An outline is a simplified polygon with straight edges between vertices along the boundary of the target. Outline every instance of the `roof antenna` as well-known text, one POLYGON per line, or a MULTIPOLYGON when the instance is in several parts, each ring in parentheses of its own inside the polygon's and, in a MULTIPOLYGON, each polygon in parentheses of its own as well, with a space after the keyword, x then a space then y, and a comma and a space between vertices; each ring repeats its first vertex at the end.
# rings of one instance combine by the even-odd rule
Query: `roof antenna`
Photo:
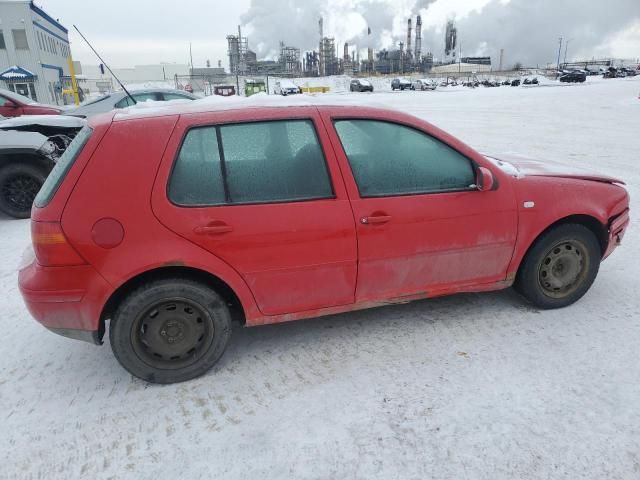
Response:
POLYGON ((111 74, 116 80, 123 90, 131 100, 133 104, 137 104, 137 102, 129 92, 124 85, 114 73, 108 65, 97 52, 86 38, 80 31, 75 24, 73 26, 78 33, 79 33, 82 38, 105 66, 111 74))

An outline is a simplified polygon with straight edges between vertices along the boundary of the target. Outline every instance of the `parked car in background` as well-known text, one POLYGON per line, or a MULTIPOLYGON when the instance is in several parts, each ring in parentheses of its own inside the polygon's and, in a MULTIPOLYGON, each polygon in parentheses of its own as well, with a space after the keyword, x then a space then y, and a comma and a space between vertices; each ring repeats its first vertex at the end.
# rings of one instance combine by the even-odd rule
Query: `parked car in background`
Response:
POLYGON ((404 78, 396 78, 392 80, 391 85, 392 91, 399 90, 403 90, 410 89, 412 84, 411 83, 408 79, 404 78))
POLYGON ((59 115, 34 116, 14 117, 0 122, 0 211, 14 218, 29 218, 33 201, 49 173, 63 154, 77 133, 86 124, 84 119, 59 115))
POLYGON ((62 108, 52 105, 47 105, 36 102, 29 98, 5 89, 0 89, 0 115, 4 117, 17 117, 23 115, 58 115, 62 112, 62 108))
POLYGON ((435 81, 428 79, 417 79, 412 82, 411 89, 414 90, 418 90, 422 91, 429 90, 434 90, 437 88, 437 84, 435 81))
POLYGON ((515 87, 520 86, 521 82, 521 80, 519 79, 515 79, 513 80, 512 80, 510 85, 513 87, 515 87))
POLYGON ((302 94, 302 89, 290 80, 286 79, 276 80, 275 84, 274 93, 277 95, 281 95, 285 96, 289 95, 302 94))
POLYGON ((132 374, 149 382, 168 383, 191 379, 209 370, 219 359, 230 341, 232 317, 247 326, 270 324, 461 292, 477 292, 502 289, 512 286, 537 308, 562 308, 575 302, 591 288, 600 264, 619 245, 629 222, 629 196, 618 179, 565 166, 515 157, 500 159, 489 158, 421 119, 397 111, 340 105, 299 105, 282 102, 280 106, 235 108, 203 103, 159 111, 117 113, 95 117, 76 136, 47 179, 35 200, 31 225, 33 252, 27 255, 19 274, 19 288, 31 314, 46 327, 68 337, 100 343, 108 325, 110 343, 117 360, 132 374))
POLYGON ((123 91, 108 94, 97 99, 89 101, 77 107, 65 110, 65 115, 81 117, 85 118, 102 113, 108 112, 112 110, 125 108, 141 102, 150 101, 161 101, 184 100, 190 101, 199 98, 194 95, 185 91, 169 89, 147 89, 143 90, 129 91, 135 102, 123 91))
POLYGON ((567 83, 582 83, 586 81, 586 73, 577 70, 560 76, 559 81, 567 83))
POLYGON ((374 90, 373 85, 368 80, 362 79, 352 79, 350 83, 350 92, 373 92, 374 90))

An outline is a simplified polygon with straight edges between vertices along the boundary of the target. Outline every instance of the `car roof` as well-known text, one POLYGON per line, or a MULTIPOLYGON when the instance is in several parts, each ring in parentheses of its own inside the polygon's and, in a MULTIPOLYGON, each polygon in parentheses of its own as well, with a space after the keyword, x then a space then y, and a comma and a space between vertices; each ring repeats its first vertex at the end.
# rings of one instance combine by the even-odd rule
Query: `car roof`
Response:
POLYGON ((141 104, 112 112, 108 116, 103 115, 92 119, 91 124, 100 121, 111 121, 115 122, 146 118, 205 113, 211 113, 238 110, 282 109, 294 107, 305 107, 311 109, 319 107, 344 108, 356 109, 362 112, 399 112, 382 105, 369 104, 365 106, 356 99, 348 100, 343 96, 327 95, 322 97, 310 95, 298 95, 290 97, 284 97, 277 95, 258 94, 250 97, 226 97, 212 96, 186 103, 165 104, 157 103, 149 105, 141 104))

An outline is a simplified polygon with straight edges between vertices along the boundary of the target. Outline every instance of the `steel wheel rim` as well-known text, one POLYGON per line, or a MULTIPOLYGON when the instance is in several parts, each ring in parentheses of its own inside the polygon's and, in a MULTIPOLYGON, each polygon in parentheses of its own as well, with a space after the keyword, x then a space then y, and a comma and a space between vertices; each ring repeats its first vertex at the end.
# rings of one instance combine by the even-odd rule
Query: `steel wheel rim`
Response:
POLYGON ((176 297, 155 302, 146 307, 136 318, 132 326, 132 342, 135 353, 145 363, 155 368, 169 370, 181 369, 195 364, 204 354, 208 350, 214 339, 215 333, 212 318, 205 308, 190 299, 176 297))
POLYGON ((538 282, 544 294, 552 298, 563 298, 575 292, 582 284, 588 272, 590 261, 587 249, 583 243, 575 240, 561 242, 552 247, 543 257, 539 267, 538 276, 538 282))
POLYGON ((29 210, 32 206, 34 200, 41 187, 40 181, 28 175, 16 175, 9 178, 2 186, 2 196, 11 207, 20 211, 29 210))

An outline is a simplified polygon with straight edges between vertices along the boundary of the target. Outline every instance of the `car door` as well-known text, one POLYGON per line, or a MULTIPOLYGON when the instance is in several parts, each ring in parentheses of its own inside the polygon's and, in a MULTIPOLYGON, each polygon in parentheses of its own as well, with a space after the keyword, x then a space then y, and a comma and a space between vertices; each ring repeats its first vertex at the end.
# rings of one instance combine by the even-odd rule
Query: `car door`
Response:
POLYGON ((517 217, 514 193, 508 180, 493 191, 479 191, 475 186, 475 164, 469 158, 423 129, 407 123, 406 116, 397 121, 389 120, 381 114, 377 117, 347 116, 343 113, 333 115, 330 109, 324 108, 323 114, 342 169, 352 175, 344 174, 357 226, 358 250, 358 282, 356 294, 356 302, 385 299, 408 295, 432 295, 451 292, 469 285, 493 284, 504 280, 516 239, 517 217))
POLYGON ((353 303, 357 269, 357 250, 354 222, 348 197, 325 130, 314 108, 287 108, 265 113, 252 109, 249 121, 247 111, 182 115, 171 138, 153 194, 153 210, 162 223, 186 239, 200 246, 228 264, 242 276, 251 290, 261 312, 266 315, 278 315, 353 303))

